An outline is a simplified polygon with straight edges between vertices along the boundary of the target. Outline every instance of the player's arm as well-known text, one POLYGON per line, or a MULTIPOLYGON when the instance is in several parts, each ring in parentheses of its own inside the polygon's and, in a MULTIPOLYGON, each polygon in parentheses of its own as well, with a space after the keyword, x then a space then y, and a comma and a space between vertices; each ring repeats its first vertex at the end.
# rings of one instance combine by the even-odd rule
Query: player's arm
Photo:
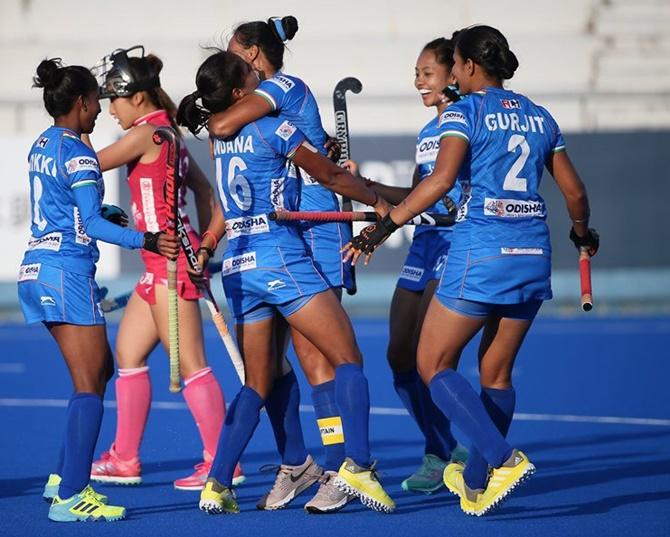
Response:
POLYGON ((565 150, 552 152, 546 164, 548 170, 556 182, 565 199, 568 213, 572 221, 572 228, 578 240, 573 240, 578 247, 581 241, 588 249, 591 256, 595 255, 598 248, 598 238, 594 230, 588 228, 590 212, 589 203, 586 189, 565 150))
POLYGON ((212 215, 217 205, 213 188, 202 170, 192 156, 189 156, 189 165, 186 179, 186 183, 189 189, 193 192, 196 208, 199 228, 201 232, 207 229, 212 218, 212 215))
POLYGON ((342 165, 355 177, 362 179, 368 187, 372 188, 377 193, 390 203, 397 206, 402 200, 406 198, 412 190, 419 182, 418 168, 415 167, 412 180, 412 187, 403 187, 389 186, 364 177, 360 175, 359 166, 354 160, 347 160, 342 165))
POLYGON ((447 192, 453 188, 461 165, 466 155, 469 143, 464 139, 456 136, 444 136, 441 141, 433 172, 415 185, 410 193, 389 215, 397 225, 401 225, 422 212, 444 197, 447 192))
POLYGON ((121 227, 106 220, 101 214, 101 208, 96 178, 79 180, 71 186, 79 213, 86 235, 93 239, 115 244, 128 249, 144 248, 161 254, 167 257, 176 257, 179 251, 179 245, 176 238, 171 238, 163 233, 142 233, 134 230, 121 227))
POLYGON ((213 256, 219 243, 225 235, 225 218, 221 207, 218 203, 214 208, 209 224, 207 228, 202 235, 200 247, 197 252, 198 260, 198 264, 202 272, 197 272, 189 266, 187 270, 192 281, 199 285, 207 281, 203 274, 209 262, 213 256))
POLYGON ((364 181, 357 179, 345 169, 338 166, 320 153, 307 142, 303 142, 290 157, 296 165, 303 169, 311 176, 326 188, 337 193, 370 206, 381 216, 387 215, 390 207, 384 198, 365 185, 364 181))
POLYGON ((102 172, 125 165, 142 157, 146 156, 148 160, 153 160, 159 156, 161 147, 153 143, 152 137, 155 127, 149 124, 145 124, 134 127, 118 141, 97 152, 102 172))
POLYGON ((274 110, 272 106, 265 98, 257 94, 249 94, 236 102, 224 111, 216 113, 211 115, 208 121, 208 128, 210 135, 218 137, 228 137, 236 133, 244 126, 265 116, 274 110))

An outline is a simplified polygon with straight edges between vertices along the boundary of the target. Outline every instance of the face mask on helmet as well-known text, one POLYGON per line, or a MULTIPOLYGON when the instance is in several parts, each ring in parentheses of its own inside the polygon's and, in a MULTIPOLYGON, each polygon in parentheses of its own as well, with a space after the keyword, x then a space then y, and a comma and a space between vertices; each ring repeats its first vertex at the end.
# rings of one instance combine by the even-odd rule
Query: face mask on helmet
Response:
POLYGON ((92 70, 99 82, 99 98, 129 97, 140 91, 153 89, 160 86, 159 76, 155 75, 147 78, 139 79, 135 77, 130 67, 129 56, 131 52, 139 52, 138 58, 144 58, 144 46, 139 45, 126 49, 117 49, 100 60, 92 70))

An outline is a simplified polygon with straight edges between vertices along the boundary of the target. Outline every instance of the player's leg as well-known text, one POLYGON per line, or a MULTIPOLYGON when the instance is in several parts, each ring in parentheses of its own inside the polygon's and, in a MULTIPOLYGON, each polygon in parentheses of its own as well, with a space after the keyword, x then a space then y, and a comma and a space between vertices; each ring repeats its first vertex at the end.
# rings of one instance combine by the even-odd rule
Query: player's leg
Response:
MULTIPOLYGON (((528 474, 535 469, 522 453, 514 449, 507 443, 490 417, 481 400, 467 380, 455 371, 462 349, 483 326, 488 314, 487 305, 458 300, 448 300, 449 309, 434 297, 426 316, 418 345, 418 365, 420 374, 429 387, 434 401, 443 413, 470 438, 474 447, 479 450, 488 465, 494 468, 494 476, 497 471, 497 480, 501 483, 503 496, 528 474)), ((479 514, 485 512, 478 503, 482 495, 469 496, 464 490, 460 490, 462 508, 468 513, 479 514)), ((445 471, 445 484, 454 492, 446 476, 451 468, 460 465, 449 465, 445 471)))
POLYGON ((139 450, 151 405, 152 389, 147 358, 158 342, 158 333, 151 313, 150 304, 135 291, 131 296, 121 319, 116 341, 116 355, 119 368, 115 384, 117 404, 117 418, 115 439, 110 449, 102 453, 101 457, 92 464, 91 477, 94 481, 128 485, 142 483, 139 450))
POLYGON ((239 509, 232 493, 233 479, 235 468, 240 458, 259 422, 259 414, 272 388, 275 378, 275 364, 273 332, 274 317, 272 308, 262 307, 248 315, 237 317, 236 331, 238 343, 245 365, 245 384, 235 397, 228 410, 208 479, 200 497, 200 508, 210 514, 238 512, 239 509))
POLYGON ((289 363, 285 358, 288 343, 289 327, 284 318, 277 315, 274 327, 274 353, 277 365, 277 378, 265 403, 265 407, 269 417, 282 462, 278 469, 271 490, 262 497, 257 504, 257 508, 263 510, 275 510, 284 508, 301 493, 317 481, 322 473, 322 469, 307 452, 304 442, 299 410, 300 402, 300 393, 297 378, 292 368, 286 371, 284 365, 289 363))
POLYGON ((100 520, 117 520, 125 516, 125 508, 105 505, 89 485, 89 476, 94 449, 98 437, 103 411, 102 400, 112 359, 104 324, 86 326, 60 323, 49 323, 48 328, 58 345, 68 367, 73 382, 74 392, 68 406, 65 435, 62 477, 58 493, 51 506, 48 517, 52 520, 67 522, 94 518, 100 520))
POLYGON ((299 309, 290 312, 288 307, 283 310, 289 323, 315 346, 328 360, 335 369, 335 396, 342 420, 347 458, 339 470, 336 482, 341 489, 356 495, 369 507, 379 510, 389 511, 395 509, 395 504, 382 488, 370 463, 368 428, 369 414, 369 392, 367 380, 362 369, 362 358, 356 342, 351 323, 335 294, 330 290, 314 294, 306 303, 301 302, 299 309))
MULTIPOLYGON (((197 289, 190 281, 180 282, 178 301, 179 320, 180 370, 184 383, 183 396, 196 424, 203 444, 203 461, 197 465, 194 473, 186 477, 176 480, 174 484, 176 488, 186 490, 201 490, 209 472, 225 417, 225 400, 219 383, 206 361, 203 337, 202 321, 197 289)), ((168 306, 167 289, 165 285, 155 285, 155 303, 151 305, 151 313, 160 339, 165 349, 169 348, 168 306)), ((245 479, 240 469, 236 469, 236 485, 245 479)))
MULTIPOLYGON (((411 291, 399 285, 396 289, 391 307, 390 324, 389 362, 392 366, 394 377, 394 386, 403 403, 418 424, 425 438, 424 456, 420 467, 407 479, 402 482, 402 489, 418 492, 431 493, 443 487, 443 472, 458 444, 451 434, 449 422, 433 402, 428 389, 419 376, 416 367, 416 348, 424 317, 437 285, 437 280, 431 279, 426 282, 422 293, 411 291)), ((460 457, 464 451, 461 447, 455 454, 460 457)))

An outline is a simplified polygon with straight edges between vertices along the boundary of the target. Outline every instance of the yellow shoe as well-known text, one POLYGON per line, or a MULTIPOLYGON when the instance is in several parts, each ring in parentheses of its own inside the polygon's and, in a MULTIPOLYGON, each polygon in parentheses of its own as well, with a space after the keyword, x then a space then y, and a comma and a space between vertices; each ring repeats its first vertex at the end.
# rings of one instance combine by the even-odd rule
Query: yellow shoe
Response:
POLYGON ((484 491, 483 489, 471 489, 465 484, 463 476, 464 465, 461 463, 451 463, 444 469, 443 479, 444 483, 448 490, 459 497, 461 509, 467 514, 472 515, 479 515, 478 508, 478 501, 484 491))
POLYGON ((238 514, 240 510, 232 490, 222 485, 214 478, 209 477, 200 495, 199 508, 209 514, 220 514, 224 513, 233 514, 238 514))
POLYGON ((488 512, 505 499, 511 491, 535 472, 534 466, 523 452, 514 449, 511 455, 503 464, 500 468, 493 469, 486 488, 477 501, 477 516, 480 516, 488 512))
MULTIPOLYGON (((51 504, 58 493, 59 486, 62 480, 61 476, 57 474, 50 474, 44 488, 43 495, 44 500, 51 504)), ((89 485, 82 491, 88 494, 93 494, 101 503, 106 504, 108 503, 108 496, 98 493, 89 485)))
POLYGON ((106 505, 99 501, 90 487, 86 487, 83 491, 69 498, 61 499, 57 494, 54 498, 49 510, 48 518, 53 521, 59 522, 96 521, 116 521, 125 518, 126 512, 125 507, 106 505))
POLYGON ((369 467, 363 467, 359 466, 351 459, 347 457, 341 466, 334 484, 341 491, 358 497, 365 506, 376 511, 388 513, 392 512, 396 507, 394 502, 385 491, 380 483, 376 472, 373 465, 369 467))

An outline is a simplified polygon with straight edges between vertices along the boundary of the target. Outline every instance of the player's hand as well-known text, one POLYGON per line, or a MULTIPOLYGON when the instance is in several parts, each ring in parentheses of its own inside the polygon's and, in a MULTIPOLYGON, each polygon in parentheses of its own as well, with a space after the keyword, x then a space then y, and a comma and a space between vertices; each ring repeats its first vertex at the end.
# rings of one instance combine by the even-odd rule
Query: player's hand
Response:
POLYGON ((103 204, 101 208, 101 216, 112 223, 118 225, 122 227, 127 227, 129 222, 127 214, 119 207, 114 205, 103 204))
POLYGON ((385 200, 385 199, 378 195, 377 203, 372 207, 377 214, 380 220, 384 218, 394 207, 385 200))
POLYGON ((365 263, 367 265, 373 253, 399 226, 392 220, 388 213, 384 218, 374 224, 367 226, 342 249, 344 254, 343 262, 350 260, 354 266, 362 253, 366 254, 365 263))
POLYGON ((208 282, 207 268, 209 263, 210 257, 213 253, 211 249, 202 247, 196 251, 198 266, 200 271, 195 270, 189 266, 187 270, 190 280, 197 286, 205 286, 208 282))
POLYGON ((599 235, 594 228, 588 228, 586 234, 580 237, 575 231, 574 227, 572 227, 569 236, 575 246, 578 250, 585 248, 591 257, 597 253, 599 246, 599 235))
POLYGON ((171 259, 175 259, 178 257, 180 244, 178 237, 161 232, 146 232, 144 235, 145 238, 143 248, 150 251, 171 259))
POLYGON ((327 152, 327 158, 333 162, 337 163, 339 161, 341 154, 341 147, 337 139, 332 137, 329 137, 324 145, 327 152))
POLYGON ((357 162, 353 160, 349 159, 342 162, 342 167, 348 171, 351 175, 358 179, 364 179, 360 174, 359 166, 357 162))

